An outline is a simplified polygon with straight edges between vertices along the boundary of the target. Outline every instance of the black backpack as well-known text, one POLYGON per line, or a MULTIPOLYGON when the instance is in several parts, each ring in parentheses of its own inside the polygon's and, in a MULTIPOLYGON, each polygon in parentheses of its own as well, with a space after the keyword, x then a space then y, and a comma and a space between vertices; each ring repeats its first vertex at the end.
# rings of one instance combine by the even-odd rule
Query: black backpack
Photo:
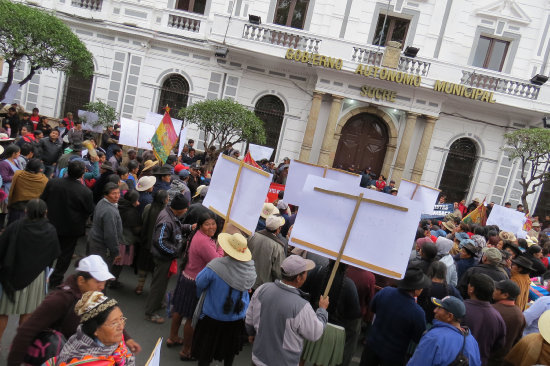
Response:
POLYGON ((462 332, 463 336, 463 344, 461 349, 455 358, 449 365, 450 366, 469 366, 469 360, 467 356, 463 354, 465 348, 466 338, 469 333, 469 329, 466 328, 464 332, 462 332))

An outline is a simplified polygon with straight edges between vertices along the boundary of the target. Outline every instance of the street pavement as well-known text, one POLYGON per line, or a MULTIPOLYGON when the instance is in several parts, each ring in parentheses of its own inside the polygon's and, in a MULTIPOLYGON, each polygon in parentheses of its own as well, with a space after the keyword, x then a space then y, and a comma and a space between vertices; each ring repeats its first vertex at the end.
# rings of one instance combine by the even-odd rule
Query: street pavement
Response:
MULTIPOLYGON (((129 334, 141 345, 143 350, 136 357, 136 365, 141 366, 145 365, 159 337, 167 338, 169 334, 170 319, 166 318, 165 310, 162 315, 167 321, 163 324, 154 324, 145 320, 144 313, 145 301, 148 293, 150 278, 148 278, 142 295, 138 296, 134 292, 138 277, 133 272, 133 268, 125 267, 120 277, 123 287, 115 290, 106 289, 107 296, 117 299, 124 314, 128 318, 126 328, 129 334)), ((5 365, 9 348, 17 327, 18 317, 10 316, 8 325, 0 344, 0 364, 5 365)), ((161 354, 161 366, 176 365, 196 365, 196 362, 184 362, 180 360, 178 354, 180 347, 169 348, 163 343, 161 354)), ((251 344, 246 344, 241 352, 235 359, 234 366, 251 366, 251 344)), ((80 257, 85 256, 85 249, 84 240, 80 240, 76 250, 76 255, 80 257)), ((362 347, 358 347, 356 354, 351 364, 358 366, 362 347)), ((176 275, 170 279, 168 289, 173 290, 176 285, 176 275)), ((212 365, 223 365, 223 362, 214 361, 212 365)), ((179 330, 182 337, 183 325, 179 330)), ((74 266, 70 266, 71 270, 74 270, 74 266)))

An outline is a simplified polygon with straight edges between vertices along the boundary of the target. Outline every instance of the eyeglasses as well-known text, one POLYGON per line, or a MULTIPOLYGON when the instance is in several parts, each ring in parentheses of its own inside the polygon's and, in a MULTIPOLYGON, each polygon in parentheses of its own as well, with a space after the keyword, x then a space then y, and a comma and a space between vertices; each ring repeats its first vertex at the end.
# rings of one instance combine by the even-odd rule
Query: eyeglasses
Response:
POLYGON ((120 319, 121 320, 111 322, 111 323, 105 325, 111 328, 118 328, 119 326, 124 327, 126 323, 127 319, 128 318, 124 317, 120 319))

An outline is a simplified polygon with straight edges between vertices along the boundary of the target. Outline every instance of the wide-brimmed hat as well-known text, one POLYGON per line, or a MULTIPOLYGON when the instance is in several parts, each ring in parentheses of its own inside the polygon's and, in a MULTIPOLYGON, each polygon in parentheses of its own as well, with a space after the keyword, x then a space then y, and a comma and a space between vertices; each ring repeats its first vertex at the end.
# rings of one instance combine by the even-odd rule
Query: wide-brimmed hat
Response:
POLYGON ((143 167, 142 171, 145 171, 157 165, 158 163, 158 161, 147 160, 144 164, 144 169, 143 167))
POLYGON ((260 216, 265 219, 269 216, 279 214, 279 210, 271 203, 264 203, 260 216))
POLYGON ((100 167, 102 169, 107 170, 113 172, 114 172, 114 170, 111 163, 109 161, 105 161, 100 167))
POLYGON ((77 142, 72 145, 71 148, 73 152, 82 152, 84 149, 84 145, 83 147, 82 143, 77 142))
POLYGON ((534 222, 533 224, 532 222, 532 227, 540 227, 541 226, 539 222, 534 222))
POLYGON ((153 176, 144 176, 139 179, 136 188, 137 191, 145 191, 153 187, 156 182, 156 178, 153 176))
POLYGON ((266 218, 266 228, 269 230, 274 231, 281 227, 285 224, 285 220, 282 216, 272 215, 271 215, 266 218))
POLYGON ((173 171, 170 167, 165 166, 161 166, 157 171, 153 172, 153 175, 172 175, 173 171))
POLYGON ((503 248, 504 251, 506 248, 510 248, 515 254, 517 256, 521 255, 522 254, 521 250, 517 245, 510 243, 504 243, 503 248))
POLYGON ((476 255, 478 251, 477 247, 470 243, 465 243, 462 247, 462 249, 464 249, 473 256, 475 256, 476 255))
POLYGON ((232 235, 227 233, 222 233, 218 235, 218 241, 220 245, 226 254, 239 261, 248 261, 252 259, 252 255, 250 251, 247 246, 247 241, 245 237, 240 233, 236 233, 232 235))
POLYGON ((443 226, 451 232, 455 232, 454 231, 456 227, 454 223, 450 221, 446 221, 448 222, 443 222, 442 225, 443 226))
POLYGON ((512 262, 513 263, 527 270, 532 271, 534 270, 532 266, 532 262, 530 260, 523 256, 516 256, 515 258, 511 260, 512 262))
POLYGON ((538 321, 538 325, 539 331, 544 340, 548 343, 550 343, 550 310, 546 310, 540 317, 538 321))
POLYGON ((206 188, 208 186, 204 185, 199 185, 201 186, 198 186, 193 197, 191 198, 195 198, 199 196, 202 192, 202 190, 206 188))
POLYGON ((516 236, 512 233, 511 232, 501 231, 499 234, 500 239, 504 240, 508 240, 513 242, 517 240, 516 236))
POLYGON ((405 290, 416 290, 426 288, 431 285, 431 279, 427 276, 424 273, 420 268, 416 267, 409 267, 406 271, 404 278, 398 282, 398 288, 405 290))

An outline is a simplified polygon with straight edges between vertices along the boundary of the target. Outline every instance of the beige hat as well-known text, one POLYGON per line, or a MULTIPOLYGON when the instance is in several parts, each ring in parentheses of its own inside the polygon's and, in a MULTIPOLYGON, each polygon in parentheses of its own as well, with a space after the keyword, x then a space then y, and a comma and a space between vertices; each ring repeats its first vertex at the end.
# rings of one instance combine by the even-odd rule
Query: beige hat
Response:
POLYGON ((205 185, 201 185, 197 187, 196 192, 194 196, 191 198, 195 198, 198 197, 201 193, 202 190, 206 187, 208 186, 205 185))
POLYGON ((441 224, 451 232, 454 232, 456 227, 454 223, 450 221, 446 221, 448 222, 444 222, 441 224))
POLYGON ((504 240, 508 240, 514 242, 517 240, 516 236, 512 233, 511 232, 501 231, 499 234, 500 239, 504 240))
POLYGON ((141 171, 145 171, 157 165, 158 163, 158 161, 146 160, 148 161, 145 161, 143 170, 141 171))
POLYGON ((227 233, 222 233, 218 235, 218 241, 220 245, 226 254, 239 261, 248 261, 252 259, 252 255, 250 251, 247 246, 247 241, 245 237, 240 233, 236 233, 232 235, 227 233))
POLYGON ((95 317, 106 310, 112 307, 117 305, 117 301, 114 299, 110 299, 102 293, 98 291, 88 291, 82 295, 81 299, 76 303, 75 308, 75 313, 81 317, 81 322, 85 322, 95 317))
POLYGON ((540 223, 536 221, 537 222, 533 222, 532 224, 532 227, 540 227, 540 223))
POLYGON ((264 203, 260 216, 265 219, 270 215, 275 215, 280 213, 278 209, 271 203, 264 203))
POLYGON ((550 343, 550 310, 546 310, 540 317, 538 321, 538 325, 539 331, 544 340, 548 343, 550 343))
POLYGON ((535 238, 530 237, 526 237, 525 239, 527 243, 528 247, 535 245, 536 243, 533 239, 535 238))
POLYGON ((144 176, 139 179, 137 185, 136 190, 142 192, 140 191, 145 191, 153 187, 156 182, 156 178, 153 176, 144 176))
POLYGON ((285 220, 282 216, 271 215, 266 218, 266 228, 269 230, 274 231, 276 230, 285 224, 285 220))

